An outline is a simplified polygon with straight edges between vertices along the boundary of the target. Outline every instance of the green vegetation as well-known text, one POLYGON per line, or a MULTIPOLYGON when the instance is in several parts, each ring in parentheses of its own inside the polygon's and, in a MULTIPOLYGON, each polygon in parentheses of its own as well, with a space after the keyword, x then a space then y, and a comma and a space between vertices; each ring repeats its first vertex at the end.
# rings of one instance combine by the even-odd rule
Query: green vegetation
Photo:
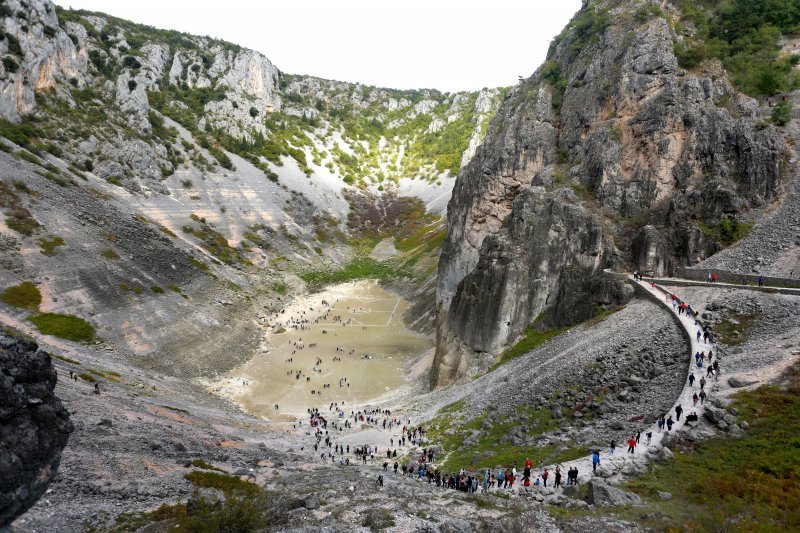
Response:
MULTIPOLYGON (((200 245, 215 257, 224 263, 229 265, 242 264, 249 264, 249 262, 243 254, 242 250, 236 249, 230 246, 227 239, 208 225, 205 220, 193 215, 192 220, 202 223, 199 229, 189 225, 183 225, 182 231, 195 237, 200 241, 200 245)), ((199 268, 208 269, 207 265, 200 267, 193 262, 199 268)))
POLYGON ((41 313, 28 318, 42 334, 55 336, 64 339, 77 342, 89 343, 95 340, 95 329, 90 323, 83 319, 77 316, 54 313, 41 313))
POLYGON ((676 45, 675 53, 680 65, 686 68, 694 68, 708 56, 719 59, 731 75, 732 82, 741 91, 752 96, 767 96, 790 91, 800 86, 800 78, 793 68, 800 59, 796 56, 781 53, 780 40, 782 35, 796 33, 800 23, 800 4, 795 0, 728 0, 724 2, 713 2, 709 0, 681 0, 678 5, 683 15, 681 25, 686 21, 694 25, 697 31, 695 38, 684 46, 676 45))
POLYGON ((62 355, 55 354, 51 354, 51 356, 67 363, 80 366, 82 364, 81 363, 77 361, 62 355))
POLYGON ((610 15, 605 10, 596 10, 593 5, 578 12, 560 34, 554 38, 548 50, 547 59, 551 58, 559 44, 570 37, 566 51, 566 62, 571 62, 586 47, 597 42, 599 38, 611 23, 610 15))
POLYGON ((180 408, 169 406, 163 405, 162 407, 166 409, 184 414, 189 415, 190 413, 188 410, 180 408))
POLYGON ((538 347, 545 342, 569 329, 570 326, 540 330, 537 325, 538 317, 533 323, 526 328, 523 338, 511 347, 501 354, 497 361, 489 370, 490 372, 505 363, 538 347))
POLYGON ((9 228, 25 236, 31 236, 41 228, 41 226, 25 208, 19 208, 12 211, 12 216, 6 217, 5 222, 9 228))
MULTIPOLYGON (((642 525, 675 531, 795 531, 800 529, 800 368, 796 365, 789 370, 787 387, 763 386, 756 390, 735 393, 731 407, 738 409, 740 419, 748 422, 749 426, 743 437, 734 439, 721 437, 699 442, 685 453, 677 453, 673 461, 656 464, 651 472, 629 482, 627 488, 640 494, 649 508, 661 511, 658 519, 650 519, 642 525), (673 498, 665 503, 657 497, 657 491, 672 492, 673 498)), ((638 509, 637 516, 646 510, 638 509)))
POLYGON ((523 464, 526 458, 541 460, 547 464, 572 460, 586 455, 587 451, 581 448, 571 448, 555 445, 540 447, 524 446, 515 446, 508 436, 511 429, 522 424, 522 416, 526 419, 527 437, 539 435, 557 428, 559 424, 548 409, 535 410, 525 407, 519 408, 515 416, 503 418, 489 423, 486 412, 473 420, 465 421, 459 419, 457 413, 463 409, 463 402, 456 402, 440 410, 435 419, 428 423, 427 430, 430 439, 444 448, 446 456, 440 460, 440 466, 445 471, 457 471, 461 468, 481 469, 523 464), (474 431, 478 431, 477 437, 468 438, 474 431))
POLYGON ((129 292, 133 292, 138 295, 142 294, 143 291, 141 287, 135 286, 129 286, 129 285, 125 283, 121 283, 120 282, 119 287, 122 291, 129 292))
POLYGON ((759 316, 754 314, 733 314, 726 316, 724 320, 714 326, 714 331, 717 335, 719 342, 729 346, 745 344, 748 332, 759 316))
POLYGON ((152 285, 150 288, 153 293, 159 294, 163 294, 165 293, 164 289, 159 286, 155 285, 152 285))
POLYGON ((395 526, 394 514, 390 509, 379 507, 378 508, 370 509, 366 512, 362 521, 361 525, 368 528, 373 532, 381 531, 395 526))
POLYGON ((261 493, 261 489, 257 484, 242 480, 238 477, 222 473, 199 471, 195 470, 183 477, 199 488, 213 488, 222 490, 226 494, 240 492, 244 494, 254 496, 261 493))
POLYGON ((408 264, 389 260, 381 262, 365 256, 360 256, 355 258, 341 269, 333 269, 329 268, 303 272, 298 275, 314 290, 325 285, 341 283, 358 279, 392 279, 410 275, 408 264))
POLYGON ((788 100, 781 100, 774 108, 771 115, 772 122, 778 126, 785 126, 792 119, 792 103, 788 100))
POLYGON ((208 463, 202 459, 196 459, 190 462, 193 466, 207 470, 212 470, 224 473, 228 473, 223 469, 221 469, 212 465, 208 463))
POLYGON ((285 295, 288 293, 289 287, 285 282, 279 282, 274 285, 274 289, 278 294, 285 295))
POLYGON ((40 238, 38 241, 40 245, 40 250, 43 255, 50 256, 55 256, 57 252, 56 248, 65 244, 65 242, 62 238, 58 236, 54 236, 49 239, 45 238, 40 238))
POLYGON ((95 377, 88 373, 82 373, 78 375, 84 381, 92 383, 96 382, 95 377))
POLYGON ((713 226, 708 226, 697 221, 698 225, 705 235, 712 238, 716 241, 725 246, 729 246, 747 236, 753 228, 753 222, 740 222, 734 215, 726 215, 721 218, 719 223, 713 226))
POLYGON ((100 255, 108 259, 112 260, 116 260, 120 258, 120 257, 117 252, 111 249, 107 249, 100 252, 100 255))
POLYGON ((37 311, 42 300, 41 293, 34 283, 27 281, 17 285, 6 288, 0 295, 0 301, 15 307, 33 312, 37 311))
POLYGON ((121 382, 120 378, 121 376, 119 373, 111 371, 101 371, 93 369, 88 369, 88 373, 92 375, 106 379, 110 381, 117 382, 121 382))

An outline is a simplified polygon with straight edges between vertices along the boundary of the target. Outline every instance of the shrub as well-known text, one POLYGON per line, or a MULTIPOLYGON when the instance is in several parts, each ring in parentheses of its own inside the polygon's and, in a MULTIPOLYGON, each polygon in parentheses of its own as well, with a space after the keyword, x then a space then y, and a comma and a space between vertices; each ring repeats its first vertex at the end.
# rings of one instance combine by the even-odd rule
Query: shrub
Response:
POLYGON ((792 118, 793 107, 791 102, 787 100, 783 100, 775 106, 772 112, 771 119, 773 123, 779 126, 785 126, 792 118))
POLYGON ((250 116, 254 118, 258 116, 258 111, 255 107, 251 107, 249 110, 249 112, 250 116))
POLYGON ((183 476, 197 487, 206 488, 213 488, 222 490, 226 495, 236 492, 251 495, 256 495, 262 492, 257 484, 242 480, 238 477, 216 472, 205 472, 197 470, 183 476))
POLYGON ((150 287, 150 288, 153 293, 159 294, 163 294, 165 293, 164 289, 159 286, 155 285, 154 285, 150 287))
POLYGON ((691 69, 696 67, 709 56, 705 46, 701 44, 694 46, 684 47, 679 45, 675 45, 674 52, 680 66, 684 68, 691 69))
POLYGON ((135 90, 137 86, 137 82, 134 80, 129 80, 127 85, 130 92, 135 90))
POLYGON ((60 236, 56 236, 49 239, 45 238, 40 238, 38 242, 39 242, 42 254, 48 256, 54 256, 57 252, 56 248, 65 244, 65 241, 60 236))
POLYGON ((28 281, 15 286, 7 287, 0 295, 0 301, 12 306, 30 311, 37 311, 41 302, 41 295, 36 285, 28 281))
POLYGON ((95 339, 95 329, 90 323, 83 319, 77 316, 54 313, 41 313, 28 318, 28 320, 34 324, 40 333, 55 336, 67 340, 86 343, 91 342, 95 339))
POLYGON ((115 260, 120 258, 120 256, 113 250, 111 249, 107 249, 100 252, 100 255, 108 259, 115 260))
POLYGON ((18 63, 11 57, 7 56, 2 58, 2 63, 6 71, 10 73, 14 73, 18 71, 19 67, 18 63))

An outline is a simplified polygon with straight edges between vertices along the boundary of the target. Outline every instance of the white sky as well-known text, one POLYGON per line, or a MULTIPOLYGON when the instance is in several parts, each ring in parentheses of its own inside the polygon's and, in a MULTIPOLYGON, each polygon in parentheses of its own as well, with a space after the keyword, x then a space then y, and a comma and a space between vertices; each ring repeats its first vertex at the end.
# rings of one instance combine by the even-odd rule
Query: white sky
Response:
POLYGON ((519 75, 528 77, 544 60, 550 41, 580 8, 581 0, 471 0, 459 1, 421 0, 382 1, 378 0, 213 0, 55 0, 60 6, 104 12, 114 16, 157 27, 216 37, 262 52, 279 68, 285 72, 393 88, 435 88, 445 91, 470 90, 516 84, 519 75))

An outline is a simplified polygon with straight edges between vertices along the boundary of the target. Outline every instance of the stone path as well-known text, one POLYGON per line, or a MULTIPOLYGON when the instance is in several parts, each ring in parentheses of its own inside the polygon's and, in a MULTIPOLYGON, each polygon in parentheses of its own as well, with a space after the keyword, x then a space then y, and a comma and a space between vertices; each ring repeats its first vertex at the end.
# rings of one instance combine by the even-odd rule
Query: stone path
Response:
MULTIPOLYGON (((700 388, 698 383, 701 376, 697 372, 693 355, 700 351, 706 352, 713 347, 709 344, 697 341, 695 320, 685 315, 678 315, 672 309, 671 302, 666 299, 670 292, 656 284, 654 289, 649 282, 633 281, 651 294, 674 314, 691 339, 691 347, 686 375, 686 385, 668 413, 673 415, 673 432, 680 430, 685 424, 685 416, 693 411, 701 418, 705 409, 704 405, 693 406, 692 396, 695 392, 699 393, 700 388), (675 409, 680 404, 683 411, 680 421, 676 420, 675 409), (688 377, 692 370, 696 372, 694 386, 689 385, 688 377)), ((656 423, 642 430, 640 443, 633 454, 627 453, 627 443, 618 441, 615 453, 610 456, 608 447, 601 451, 597 475, 612 479, 617 473, 633 474, 651 459, 663 452, 662 440, 667 432, 665 427, 660 433, 656 423), (648 448, 646 435, 648 432, 652 432, 652 440, 648 448)), ((563 480, 566 481, 566 470, 577 466, 579 473, 579 483, 585 483, 593 478, 591 455, 581 459, 561 464, 563 480)), ((707 380, 706 390, 709 394, 716 383, 712 378, 707 380)), ((549 465, 551 475, 550 479, 552 484, 555 465, 549 465)), ((714 349, 715 358, 719 353, 714 349)))

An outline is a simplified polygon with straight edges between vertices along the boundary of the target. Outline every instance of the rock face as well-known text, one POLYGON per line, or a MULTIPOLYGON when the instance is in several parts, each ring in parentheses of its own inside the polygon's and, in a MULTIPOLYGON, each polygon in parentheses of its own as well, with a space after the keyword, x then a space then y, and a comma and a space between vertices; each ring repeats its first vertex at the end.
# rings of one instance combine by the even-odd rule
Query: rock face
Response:
POLYGON ((10 524, 12 520, 32 506, 44 492, 56 473, 61 459, 61 453, 73 428, 67 412, 53 392, 57 378, 48 354, 39 350, 34 342, 15 338, 0 332, 0 529, 10 524))
POLYGON ((633 493, 627 492, 596 480, 593 480, 588 483, 588 504, 600 507, 635 505, 641 503, 640 497, 633 493))
POLYGON ((763 124, 757 102, 733 89, 719 64, 709 61, 693 74, 680 69, 672 49, 681 39, 662 16, 633 17, 639 2, 588 1, 575 18, 593 25, 591 38, 574 22, 556 39, 545 65, 507 94, 473 160, 459 173, 448 208, 448 232, 440 256, 437 296, 437 349, 432 376, 433 386, 447 384, 484 365, 521 334, 530 321, 541 314, 543 325, 559 325, 586 318, 588 308, 601 303, 623 301, 623 291, 600 277, 603 269, 621 267, 667 273, 676 266, 696 263, 717 250, 719 245, 701 229, 718 224, 722 218, 775 199, 787 146, 779 129, 763 124), (567 187, 577 194, 556 192, 567 187))

